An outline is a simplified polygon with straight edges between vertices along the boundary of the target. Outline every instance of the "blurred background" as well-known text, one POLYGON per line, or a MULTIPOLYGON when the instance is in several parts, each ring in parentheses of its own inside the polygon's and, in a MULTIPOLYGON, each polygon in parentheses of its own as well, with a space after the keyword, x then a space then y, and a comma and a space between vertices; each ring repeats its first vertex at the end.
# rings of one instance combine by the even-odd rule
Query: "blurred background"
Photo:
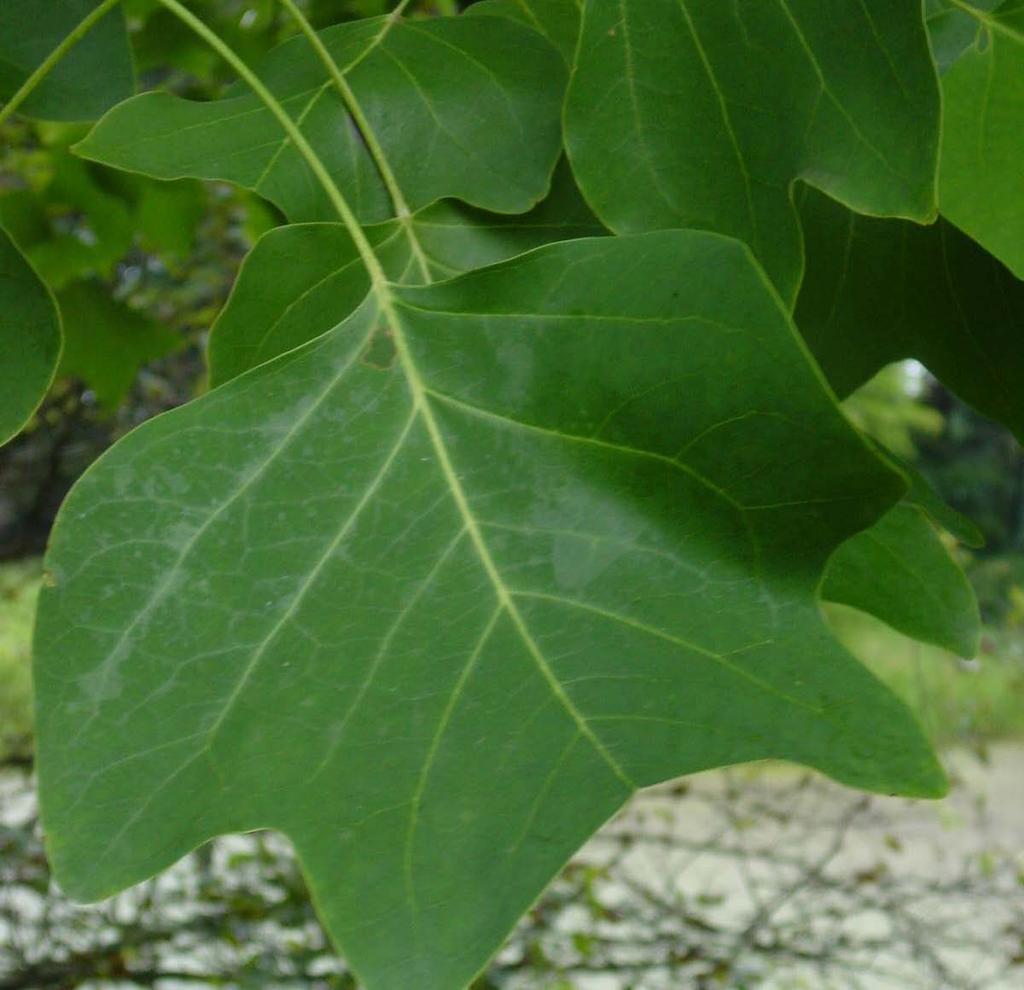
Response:
MULTIPOLYGON (((1005 430, 978 416, 913 362, 888 368, 846 403, 855 423, 919 468, 945 499, 977 524, 987 540, 981 550, 953 548, 977 593, 986 630, 978 657, 959 657, 906 639, 860 612, 828 605, 828 618, 846 645, 912 705, 943 753, 955 787, 946 803, 925 803, 856 795, 796 768, 764 765, 707 774, 642 795, 577 856, 521 925, 475 989, 831 988, 1019 990, 1024 987, 1024 668, 1024 454, 1005 430)), ((357 983, 324 941, 287 842, 276 835, 229 836, 199 850, 162 877, 102 905, 83 908, 68 903, 50 883, 38 828, 34 795, 30 638, 43 551, 57 509, 72 483, 113 441, 141 422, 204 391, 204 334, 225 299, 244 253, 260 234, 281 222, 271 206, 227 185, 146 180, 79 160, 66 151, 87 127, 11 120, 0 129, 0 220, 59 298, 68 317, 63 363, 54 390, 25 432, 0 451, 0 990, 156 987, 356 988, 357 983)), ((125 0, 141 81, 199 99, 215 96, 229 79, 223 67, 153 0, 125 0)), ((277 3, 266 0, 194 0, 190 4, 250 62, 291 33, 277 3)), ((388 0, 305 0, 314 25, 385 12, 388 0)), ((454 1, 420 3, 419 13, 455 12, 454 1)))

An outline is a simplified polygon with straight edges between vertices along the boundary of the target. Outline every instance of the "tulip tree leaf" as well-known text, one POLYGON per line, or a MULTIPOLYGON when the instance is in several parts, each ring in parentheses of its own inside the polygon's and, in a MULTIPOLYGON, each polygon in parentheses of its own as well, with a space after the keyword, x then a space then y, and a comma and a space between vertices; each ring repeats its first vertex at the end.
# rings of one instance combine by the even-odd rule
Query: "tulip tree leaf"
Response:
POLYGON ((821 593, 827 600, 851 606, 876 616, 907 636, 935 644, 963 657, 973 657, 978 649, 980 618, 976 598, 966 576, 945 547, 925 513, 912 505, 901 504, 892 509, 877 524, 847 540, 832 558, 821 593))
MULTIPOLYGON (((116 103, 131 96, 134 91, 134 70, 123 17, 118 7, 100 18, 57 64, 20 106, 18 113, 47 120, 74 121, 94 120, 116 103)), ((10 98, 31 74, 98 5, 100 0, 4 0, 0 5, 0 101, 10 98)))
MULTIPOLYGON (((343 24, 322 31, 323 42, 341 67, 391 165, 411 210, 448 196, 499 213, 524 213, 545 196, 560 150, 560 113, 567 69, 555 50, 539 33, 503 18, 442 18, 424 22, 385 17, 343 24)), ((193 177, 233 181, 271 200, 293 221, 337 220, 336 214, 303 160, 255 96, 238 89, 225 98, 200 104, 161 91, 143 94, 111 110, 74 150, 86 158, 159 178, 193 177)), ((386 189, 338 93, 306 39, 298 36, 272 51, 256 71, 299 124, 364 223, 383 221, 393 215, 386 189)))
POLYGON ((892 361, 914 357, 928 367, 943 383, 984 414, 1008 426, 1022 440, 1024 434, 1024 283, 954 226, 944 220, 930 226, 858 216, 820 194, 808 189, 801 202, 801 215, 807 246, 807 271, 795 311, 797 324, 836 391, 844 397, 892 361))
POLYGON ((368 990, 464 988, 570 854, 640 786, 721 764, 772 756, 809 764, 854 787, 921 795, 941 794, 945 780, 911 713, 832 637, 820 616, 818 583, 834 549, 898 501, 907 483, 861 440, 831 398, 777 297, 743 245, 711 233, 675 231, 556 244, 432 287, 377 285, 361 307, 332 331, 133 431, 74 487, 53 535, 37 625, 35 669, 43 821, 58 882, 75 897, 98 898, 145 877, 219 831, 277 827, 293 839, 326 926, 368 990))
POLYGON ((582 0, 485 0, 469 8, 469 13, 496 15, 520 21, 543 34, 562 54, 566 62, 572 65, 580 31, 582 0))
MULTIPOLYGON (((216 386, 331 329, 357 308, 371 288, 347 230, 337 223, 280 227, 264 237, 245 260, 232 296, 211 332, 209 352, 211 386, 216 386)), ((923 509, 899 505, 867 532, 852 537, 830 562, 825 597, 866 610, 904 632, 967 655, 972 620, 977 625, 977 606, 964 576, 931 526, 920 524, 923 509), (907 583, 907 573, 915 568, 919 550, 935 567, 929 574, 938 586, 934 593, 915 580, 907 583), (900 566, 873 567, 884 554, 900 556, 900 566), (935 593, 945 597, 946 610, 933 609, 935 593)), ((469 269, 520 253, 537 243, 590 233, 570 188, 565 188, 559 204, 547 201, 532 214, 519 218, 475 216, 481 226, 468 227, 469 211, 458 212, 445 203, 429 208, 418 217, 417 232, 438 277, 446 277, 456 266, 469 269), (560 205, 563 223, 544 222, 541 212, 553 214, 560 205)), ((392 277, 401 278, 412 266, 409 247, 400 227, 394 221, 368 232, 392 277)), ((970 543, 977 541, 977 532, 936 498, 944 512, 939 517, 970 543)))
POLYGON ((61 330, 59 312, 50 292, 4 230, 0 227, 0 443, 4 443, 19 431, 41 402, 52 382, 61 350, 61 330))
POLYGON ((748 243, 786 300, 794 299, 803 267, 800 228, 790 193, 795 179, 807 180, 858 211, 926 220, 935 216, 935 175, 939 128, 939 94, 919 5, 885 0, 751 0, 589 0, 585 5, 580 47, 566 106, 566 142, 579 185, 598 216, 617 233, 674 227, 698 227, 726 233, 748 243))
POLYGON ((1024 56, 1024 4, 1019 0, 1007 0, 990 10, 964 2, 948 3, 951 18, 969 24, 974 33, 970 43, 943 75, 943 134, 940 169, 939 200, 942 213, 1006 264, 1019 277, 1024 278, 1024 56))
MULTIPOLYGON (((211 332, 208 354, 211 385, 216 386, 331 329, 358 308, 371 285, 351 238, 342 224, 290 225, 272 230, 260 240, 244 261, 233 292, 211 332)), ((545 243, 601 234, 603 230, 582 201, 566 168, 557 170, 552 194, 533 211, 517 218, 487 213, 444 200, 417 213, 412 219, 413 230, 435 281, 503 260, 545 243)), ((390 276, 398 282, 418 278, 410 242, 401 224, 392 221, 366 230, 390 276)))

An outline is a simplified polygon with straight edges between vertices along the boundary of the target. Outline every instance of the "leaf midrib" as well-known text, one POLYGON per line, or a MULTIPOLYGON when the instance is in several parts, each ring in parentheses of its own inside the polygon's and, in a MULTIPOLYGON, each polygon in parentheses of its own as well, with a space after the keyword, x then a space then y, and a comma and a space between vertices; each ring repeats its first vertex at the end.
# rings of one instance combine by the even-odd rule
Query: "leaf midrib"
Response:
MULTIPOLYGON (((343 222, 348 226, 371 279, 371 294, 376 296, 381 315, 389 329, 401 369, 409 387, 414 411, 426 430, 438 465, 478 557, 493 588, 500 609, 508 615, 535 665, 552 693, 586 739, 618 779, 632 792, 639 788, 612 755, 572 701, 544 656, 513 599, 487 544, 453 464, 443 436, 427 397, 425 383, 413 358, 392 286, 374 249, 364 235, 344 197, 335 185, 333 190, 343 222)), ((353 117, 367 133, 364 137, 380 172, 394 177, 395 173, 354 92, 346 85, 342 95, 353 117)), ((329 75, 342 72, 328 51, 324 48, 319 54, 333 63, 327 67, 329 75)), ((400 187, 395 176, 393 198, 402 198, 400 187)), ((432 283, 431 272, 423 270, 424 284, 432 283)), ((416 236, 407 223, 411 246, 416 236)), ((401 202, 395 202, 396 211, 401 213, 401 202)))
POLYGON ((379 282, 375 279, 374 291, 390 328, 401 367, 409 386, 414 408, 426 430, 439 467, 482 566, 491 583, 501 609, 507 614, 535 665, 558 702, 574 722, 581 735, 587 740, 617 778, 633 792, 639 787, 615 759, 576 706, 555 674, 532 634, 497 566, 457 474, 442 433, 427 397, 427 388, 413 358, 390 283, 385 280, 379 282))

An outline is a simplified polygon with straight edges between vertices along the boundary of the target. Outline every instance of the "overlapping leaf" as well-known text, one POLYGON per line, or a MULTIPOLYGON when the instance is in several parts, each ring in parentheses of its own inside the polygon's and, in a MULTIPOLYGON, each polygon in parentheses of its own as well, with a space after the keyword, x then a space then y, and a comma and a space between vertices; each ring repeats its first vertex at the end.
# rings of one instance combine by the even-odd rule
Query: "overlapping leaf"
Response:
POLYGON ((893 361, 913 357, 921 361, 951 389, 982 412, 1006 425, 1024 439, 1024 319, 1024 283, 947 221, 927 227, 909 223, 858 216, 810 189, 802 199, 801 214, 807 245, 807 272, 796 309, 796 322, 834 388, 844 396, 893 361))
POLYGON ((935 216, 935 174, 939 128, 939 97, 919 5, 888 0, 739 0, 589 0, 585 5, 581 41, 566 108, 566 142, 581 188, 598 216, 618 233, 668 227, 699 227, 726 233, 749 244, 787 301, 795 297, 802 270, 800 229, 790 196, 793 181, 803 178, 860 212, 927 220, 935 216))
MULTIPOLYGON (((244 262, 231 297, 212 330, 208 355, 211 385, 218 385, 329 330, 352 313, 369 292, 370 280, 351 238, 342 224, 324 224, 286 226, 272 231, 257 244, 244 262)), ((545 243, 602 234, 602 228, 584 204, 566 167, 557 169, 551 194, 533 211, 516 218, 486 213, 450 202, 441 202, 418 212, 405 224, 392 221, 366 230, 387 271, 396 282, 423 280, 418 261, 425 261, 431 280, 439 280, 509 258, 545 243)))
POLYGON ((53 297, 5 231, 0 227, 0 444, 18 432, 42 400, 53 379, 61 349, 60 319, 53 297))
MULTIPOLYGON (((451 201, 522 214, 544 196, 559 149, 558 111, 577 32, 575 0, 487 0, 473 17, 414 23, 378 19, 324 33, 361 106, 361 133, 304 38, 285 44, 259 69, 357 207, 386 275, 357 257, 351 231, 321 221, 271 232, 254 250, 211 340, 213 393, 130 434, 75 487, 55 531, 36 639, 43 814, 58 879, 75 895, 96 897, 149 875, 206 838, 223 831, 276 826, 294 839, 327 927, 370 990, 463 988, 563 861, 638 786, 720 764, 774 755, 810 764, 853 786, 916 794, 941 793, 943 776, 909 713, 831 638, 819 615, 819 590, 966 653, 974 635, 969 594, 922 511, 898 502, 907 482, 846 423, 763 273, 737 241, 693 230, 555 244, 440 285, 412 286, 599 229, 567 180, 527 217, 502 218, 451 201), (886 553, 915 563, 899 594, 875 580, 886 553), (392 174, 413 214, 380 178, 392 174)), ((803 266, 790 188, 801 177, 863 210, 925 218, 932 214, 938 98, 918 10, 884 2, 588 0, 567 129, 577 173, 593 206, 618 231, 697 224, 745 239, 790 303, 803 266)), ((152 93, 115 109, 80 147, 88 156, 154 175, 220 177, 257 189, 294 219, 335 220, 305 163, 256 100, 240 93, 203 105, 152 93)))
POLYGON ((833 402, 765 278, 740 244, 714 235, 680 231, 552 245, 450 282, 419 288, 381 285, 338 327, 133 432, 80 481, 64 506, 51 548, 36 637, 41 792, 50 853, 60 881, 74 896, 99 897, 150 874, 216 832, 276 826, 295 841, 324 921, 370 990, 463 988, 564 860, 638 786, 723 763, 773 756, 805 762, 855 786, 914 794, 938 794, 943 778, 908 711, 829 636, 818 611, 817 583, 834 548, 887 511, 906 484, 858 438, 833 402))
POLYGON ((468 8, 471 14, 497 15, 520 21, 539 31, 561 52, 567 64, 572 65, 579 35, 583 2, 579 0, 485 0, 468 8))
POLYGON ((888 512, 877 524, 846 541, 833 557, 821 592, 826 599, 860 609, 879 618, 907 636, 940 646, 965 658, 976 655, 980 633, 980 619, 976 597, 964 573, 938 537, 931 521, 919 507, 901 503, 888 512))
POLYGON ((940 207, 944 215, 1005 263, 1019 277, 1024 278, 1024 4, 1019 0, 1005 0, 1001 3, 960 0, 940 0, 933 22, 940 41, 940 50, 949 64, 942 77, 943 103, 943 132, 939 192, 940 207))
MULTIPOLYGON (((20 113, 48 120, 74 121, 95 119, 116 103, 131 96, 134 90, 134 71, 123 18, 119 9, 115 8, 100 19, 71 49, 19 108, 20 113)), ((0 5, 0 101, 10 98, 34 71, 84 18, 99 5, 99 0, 4 0, 0 5)))
MULTIPOLYGON (((371 285, 348 233, 337 223, 281 227, 265 236, 247 258, 228 304, 212 330, 209 351, 211 385, 218 385, 330 330, 359 306, 371 285)), ((873 528, 852 538, 832 559, 823 591, 826 598, 860 607, 905 633, 967 655, 977 627, 977 608, 963 574, 910 494, 910 504, 897 506, 873 528), (920 558, 929 561, 928 582, 906 579, 920 558), (900 558, 897 567, 887 558, 878 566, 883 553, 900 558), (934 609, 936 595, 943 599, 944 609, 934 609)), ((459 268, 467 270, 517 254, 537 243, 587 235, 591 228, 570 187, 563 184, 560 195, 529 215, 516 219, 457 212, 445 203, 421 213, 415 229, 439 278, 459 268)), ((416 273, 409 241, 399 225, 392 223, 370 230, 371 240, 394 278, 416 273)), ((960 536, 973 543, 978 536, 942 515, 960 536)))
MULTIPOLYGON (((447 18, 415 23, 387 17, 342 24, 322 32, 323 41, 346 76, 375 135, 383 147, 410 209, 416 210, 449 196, 481 208, 504 213, 524 213, 545 196, 560 149, 560 113, 567 69, 555 50, 539 33, 502 17, 447 18)), ((85 157, 160 178, 194 177, 230 180, 266 196, 294 222, 338 219, 305 163, 255 96, 237 90, 233 96, 206 103, 190 102, 163 92, 146 93, 113 109, 75 149, 85 157)), ((280 45, 258 68, 260 76, 298 122, 364 223, 383 221, 394 214, 384 184, 335 87, 304 37, 280 45)))

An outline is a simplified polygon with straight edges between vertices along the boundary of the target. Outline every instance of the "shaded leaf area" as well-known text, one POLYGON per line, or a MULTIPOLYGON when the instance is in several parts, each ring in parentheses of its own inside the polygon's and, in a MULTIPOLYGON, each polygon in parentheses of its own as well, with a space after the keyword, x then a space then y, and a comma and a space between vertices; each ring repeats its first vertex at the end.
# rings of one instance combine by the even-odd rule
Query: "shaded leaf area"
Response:
MULTIPOLYGON (((370 289, 369 280, 348 233, 337 223, 283 227, 266 234, 244 263, 232 296, 213 329, 209 347, 210 381, 214 387, 331 329, 358 307, 370 289)), ((920 523, 920 513, 895 508, 872 530, 853 538, 854 546, 832 558, 824 597, 859 606, 904 632, 921 633, 921 638, 970 655, 975 647, 964 645, 977 637, 977 609, 967 581, 931 526, 920 523), (938 567, 929 574, 935 591, 916 580, 906 583, 907 569, 915 570, 919 551, 938 567), (879 543, 898 558, 897 564, 878 558, 879 543), (935 611, 935 594, 955 611, 935 611)), ((539 243, 578 237, 601 230, 581 202, 568 175, 560 170, 554 194, 538 209, 520 218, 502 218, 442 202, 414 217, 415 235, 436 279, 513 256, 539 243)), ((394 222, 369 230, 370 239, 394 279, 415 271, 412 248, 405 229, 394 222)), ((969 542, 977 537, 931 492, 932 510, 969 542)))
POLYGON ((497 15, 520 21, 543 34, 560 52, 568 65, 572 66, 580 30, 582 0, 485 0, 471 6, 468 12, 474 14, 497 15))
POLYGON ((939 181, 939 201, 942 214, 988 249, 1018 276, 1024 278, 1024 169, 1021 164, 1024 153, 1024 5, 1018 0, 1005 0, 1001 3, 941 0, 931 20, 945 68, 942 78, 943 104, 943 132, 939 181))
POLYGON ((844 543, 833 557, 821 591, 827 600, 851 606, 882 619, 903 634, 944 648, 963 657, 973 657, 978 649, 981 627, 977 601, 964 573, 946 549, 923 510, 901 503, 884 516, 878 523, 844 543))
MULTIPOLYGON (((208 353, 211 385, 215 386, 308 341, 338 325, 362 303, 370 289, 369 278, 347 230, 340 223, 283 226, 266 234, 243 263, 233 294, 212 329, 208 353)), ((565 166, 557 169, 551 193, 538 207, 526 214, 513 217, 492 214, 447 201, 422 209, 404 225, 393 220, 366 230, 391 279, 416 282, 421 276, 416 257, 425 259, 431 279, 439 280, 509 258, 546 243, 602 234, 604 230, 586 206, 565 166)))
POLYGON ((1024 400, 1018 383, 1024 378, 1024 283, 950 223, 942 221, 930 226, 859 216, 811 189, 801 197, 801 214, 807 245, 807 273, 795 311, 796 322, 835 390, 845 396, 890 362, 911 357, 918 359, 947 386, 980 411, 1010 428, 1020 440, 1024 435, 1024 400))
MULTIPOLYGON (((390 164, 411 210, 449 196, 481 208, 508 214, 526 212, 545 196, 560 149, 560 111, 567 70, 555 49, 537 32, 502 18, 441 18, 428 21, 404 21, 386 17, 338 25, 321 32, 321 38, 347 79, 390 164)), ((79 154, 106 164, 160 178, 193 177, 233 181, 271 200, 293 221, 335 220, 336 216, 319 184, 258 98, 237 87, 225 98, 199 104, 162 92, 146 93, 113 109, 75 149, 79 154)), ((276 48, 255 69, 301 127, 364 223, 384 221, 393 215, 392 204, 362 138, 307 39, 297 37, 276 48)))
POLYGON ((0 188, 0 220, 50 288, 59 291, 78 279, 98 278, 114 279, 118 266, 135 246, 160 255, 170 267, 190 255, 198 229, 211 208, 209 193, 196 181, 159 182, 102 168, 69 155, 66 146, 80 129, 65 126, 51 129, 43 136, 38 129, 12 130, 7 154, 1 162, 4 179, 9 179, 14 188, 0 188))
POLYGON ((866 446, 836 407, 763 275, 740 244, 708 233, 678 232, 558 244, 434 287, 383 287, 338 328, 128 435, 73 490, 53 535, 37 628, 36 660, 43 815, 58 881, 75 896, 94 899, 154 873, 214 833, 275 826, 294 839, 326 926, 367 986, 447 990, 470 980, 571 853, 638 787, 711 766, 773 756, 806 763, 859 788, 923 795, 942 794, 945 780, 911 713, 832 638, 820 615, 817 586, 829 555, 899 500, 906 483, 866 446))
MULTIPOLYGON (((935 62, 940 75, 944 74, 967 50, 979 40, 979 21, 970 15, 970 9, 958 7, 949 0, 925 0, 924 7, 926 26, 928 30, 935 62)), ((987 14, 1001 4, 1002 0, 971 0, 971 8, 987 14)))
POLYGON ((0 443, 5 442, 19 431, 42 400, 53 379, 61 350, 61 333, 60 318, 52 295, 5 231, 0 227, 0 443))
POLYGON ((102 285, 77 282, 57 296, 64 319, 65 341, 59 369, 61 375, 76 377, 88 383, 100 405, 108 411, 115 409, 126 396, 141 366, 184 346, 187 342, 181 335, 112 298, 102 285))
MULTIPOLYGON (((116 7, 101 18, 69 51, 20 106, 19 113, 46 120, 77 121, 94 120, 115 104, 131 96, 135 85, 133 64, 123 17, 120 8, 116 7)), ((84 18, 100 4, 98 0, 5 0, 0 6, 0 101, 10 98, 37 68, 84 18)))
POLYGON ((675 227, 711 229, 747 242, 787 302, 796 297, 803 265, 800 229, 790 190, 799 177, 861 212, 926 220, 935 216, 935 172, 939 134, 939 95, 926 35, 917 6, 881 0, 780 0, 732 3, 709 0, 592 0, 586 4, 579 53, 566 106, 566 142, 581 189, 599 217, 618 233, 675 227))

